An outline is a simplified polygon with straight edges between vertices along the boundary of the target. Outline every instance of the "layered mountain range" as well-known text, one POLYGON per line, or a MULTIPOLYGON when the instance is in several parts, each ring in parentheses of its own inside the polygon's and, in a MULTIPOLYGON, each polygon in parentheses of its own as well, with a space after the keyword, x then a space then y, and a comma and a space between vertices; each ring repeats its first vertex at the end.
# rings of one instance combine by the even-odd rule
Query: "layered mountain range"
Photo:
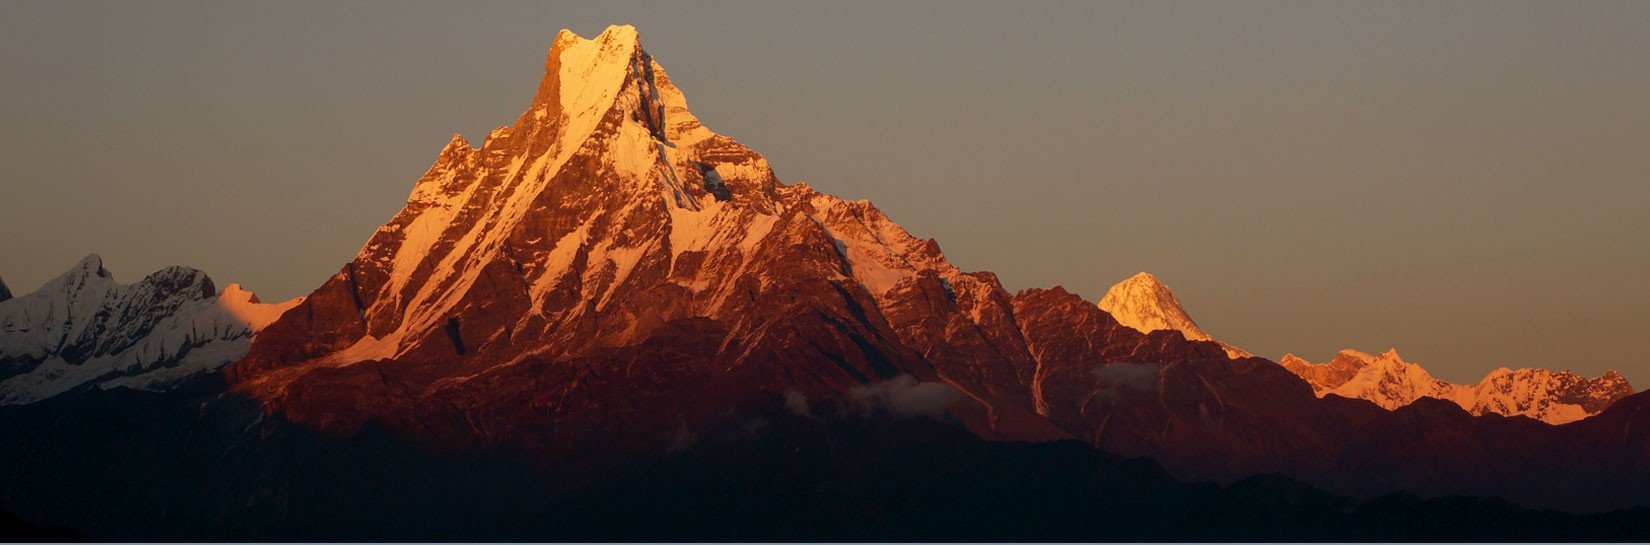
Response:
POLYGON ((254 294, 232 283, 220 291, 206 274, 186 267, 167 267, 129 285, 119 284, 94 253, 32 293, 14 297, 0 297, 0 404, 30 403, 88 385, 109 388, 164 389, 195 376, 217 370, 245 354, 255 333, 299 301, 263 305, 254 294))
POLYGON ((1597 378, 1586 378, 1567 371, 1552 371, 1544 369, 1496 369, 1474 385, 1451 383, 1435 378, 1419 365, 1403 360, 1395 349, 1374 355, 1348 349, 1341 351, 1327 363, 1314 364, 1292 354, 1285 355, 1278 363, 1306 380, 1320 396, 1331 394, 1370 401, 1390 410, 1409 404, 1422 397, 1448 400, 1477 415, 1489 413, 1524 416, 1554 424, 1563 424, 1598 414, 1620 399, 1634 393, 1622 374, 1612 370, 1597 378))
MULTIPOLYGON (((1367 400, 1391 411, 1426 397, 1451 401, 1475 415, 1525 416, 1553 424, 1563 424, 1598 414, 1616 401, 1635 392, 1619 372, 1607 370, 1600 378, 1585 378, 1568 371, 1552 371, 1544 369, 1496 369, 1476 385, 1455 384, 1436 379, 1422 367, 1402 359, 1394 349, 1375 356, 1347 348, 1327 362, 1315 364, 1289 353, 1277 363, 1308 382, 1319 396, 1332 395, 1367 400)), ((1098 305, 1126 326, 1145 332, 1160 330, 1178 331, 1189 340, 1217 341, 1198 327, 1169 288, 1149 273, 1142 272, 1111 287, 1098 305)), ((1243 350, 1221 343, 1232 357, 1249 356, 1243 350)))
MULTIPOLYGON (((991 273, 964 271, 948 262, 936 242, 909 234, 868 202, 838 199, 803 184, 783 184, 760 154, 708 129, 693 116, 682 93, 629 27, 612 27, 591 40, 564 31, 554 40, 537 93, 514 124, 494 130, 478 147, 455 136, 414 188, 405 206, 331 279, 258 335, 246 357, 225 370, 234 391, 299 424, 343 435, 380 427, 439 448, 509 447, 561 459, 614 460, 610 453, 680 448, 702 430, 742 418, 846 399, 942 418, 989 439, 1030 440, 1077 438, 1111 452, 1155 458, 1179 477, 1222 481, 1277 472, 1351 493, 1393 490, 1488 493, 1548 502, 1575 500, 1535 480, 1505 479, 1495 468, 1553 463, 1562 451, 1637 459, 1642 428, 1553 430, 1542 422, 1479 418, 1446 401, 1459 415, 1420 401, 1394 412, 1363 401, 1325 396, 1284 367, 1211 340, 1183 313, 1172 293, 1147 274, 1129 280, 1098 306, 1060 288, 1008 293, 991 273)), ((1604 411, 1591 426, 1626 425, 1604 411)), ((1642 400, 1613 406, 1630 413, 1642 400)))
MULTIPOLYGON (((689 453, 720 436, 758 437, 776 442, 773 452, 794 452, 803 443, 835 452, 837 438, 789 442, 773 429, 829 428, 835 418, 876 416, 944 423, 973 440, 1082 443, 1119 456, 1152 458, 1173 478, 1230 484, 1275 474, 1358 497, 1392 493, 1496 495, 1532 505, 1587 511, 1650 504, 1650 396, 1631 393, 1624 381, 1582 387, 1560 379, 1540 389, 1516 372, 1470 406, 1431 398, 1441 391, 1410 388, 1376 403, 1331 394, 1388 365, 1378 360, 1322 366, 1274 363, 1217 341, 1198 328, 1166 286, 1144 272, 1113 288, 1097 305, 1059 287, 1009 293, 992 273, 965 271, 948 262, 936 241, 913 236, 868 202, 844 200, 780 178, 760 154, 705 127, 689 110, 685 97, 630 27, 615 26, 588 40, 565 30, 556 36, 531 103, 513 124, 493 130, 477 147, 456 134, 414 186, 403 208, 369 238, 356 256, 305 298, 273 307, 235 293, 215 294, 204 274, 170 269, 131 287, 120 287, 98 266, 83 265, 36 294, 0 302, 6 332, 7 399, 22 403, 85 385, 121 386, 220 368, 213 397, 166 410, 213 423, 229 445, 201 449, 225 471, 261 483, 239 460, 267 452, 238 442, 362 437, 439 453, 507 452, 572 475, 597 474, 649 456, 689 453), (215 308, 255 305, 257 319, 215 308), (1571 404, 1592 417, 1558 426, 1548 424, 1576 414, 1571 404), (245 404, 256 408, 256 418, 227 418, 245 404), (251 338, 249 348, 201 351, 251 338)), ((153 406, 153 399, 99 393, 97 404, 153 406)), ((249 485, 248 502, 290 503, 249 485)), ((34 425, 41 437, 57 438, 57 425, 34 425)), ((393 459, 373 450, 361 459, 393 459)))

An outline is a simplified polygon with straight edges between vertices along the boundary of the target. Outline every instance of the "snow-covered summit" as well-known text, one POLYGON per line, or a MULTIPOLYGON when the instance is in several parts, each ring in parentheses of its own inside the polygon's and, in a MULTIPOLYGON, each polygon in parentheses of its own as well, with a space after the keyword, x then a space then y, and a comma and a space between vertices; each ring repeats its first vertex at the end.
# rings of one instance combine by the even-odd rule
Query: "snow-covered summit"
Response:
POLYGON ((1473 414, 1522 415, 1557 425, 1598 414, 1616 400, 1634 393, 1625 378, 1615 371, 1608 371, 1599 378, 1589 379, 1570 372, 1541 369, 1497 369, 1475 385, 1455 384, 1435 378, 1421 366, 1403 359, 1394 348, 1377 355, 1351 350, 1342 350, 1329 362, 1315 364, 1292 354, 1280 358, 1279 364, 1306 380, 1319 396, 1333 394, 1349 398, 1364 399, 1390 410, 1410 404, 1425 396, 1454 402, 1473 414))
MULTIPOLYGON (((642 48, 634 28, 615 25, 592 39, 561 30, 546 57, 543 77, 531 103, 512 124, 496 129, 476 148, 455 134, 413 189, 404 208, 373 235, 350 264, 330 281, 347 301, 346 310, 363 328, 342 346, 320 346, 314 359, 333 365, 392 358, 437 349, 477 353, 537 334, 563 330, 562 324, 624 323, 604 316, 648 283, 662 281, 692 293, 678 297, 678 312, 705 317, 738 302, 750 285, 736 285, 740 275, 762 261, 758 246, 826 241, 848 265, 830 267, 831 275, 851 277, 879 296, 925 267, 960 275, 941 258, 933 242, 914 238, 867 203, 847 202, 804 186, 781 184, 763 156, 705 127, 689 110, 686 100, 664 69, 642 48), (500 299, 512 299, 510 313, 486 309, 500 299), (592 305, 567 306, 575 299, 592 305)), ((623 343, 635 332, 615 331, 601 342, 623 343)), ((636 318, 646 326, 659 317, 636 318)))
POLYGON ((259 303, 254 295, 233 284, 218 294, 211 279, 198 270, 182 267, 166 267, 131 285, 118 284, 97 254, 90 254, 65 273, 49 281, 35 292, 0 301, 0 404, 18 404, 41 400, 84 385, 160 389, 194 375, 216 369, 243 355, 253 333, 296 304, 296 300, 274 305, 259 303))
MULTIPOLYGON (((1142 332, 1161 330, 1179 331, 1189 340, 1219 342, 1201 329, 1185 311, 1175 295, 1169 288, 1150 273, 1141 272, 1112 286, 1098 303, 1100 308, 1110 314, 1122 324, 1142 332)), ((1250 357, 1249 353, 1221 342, 1231 357, 1250 357)))
POLYGON ((1177 298, 1169 288, 1149 273, 1141 272, 1111 287, 1099 303, 1100 308, 1107 311, 1122 324, 1144 332, 1159 330, 1178 330, 1190 340, 1214 340, 1186 314, 1177 298))

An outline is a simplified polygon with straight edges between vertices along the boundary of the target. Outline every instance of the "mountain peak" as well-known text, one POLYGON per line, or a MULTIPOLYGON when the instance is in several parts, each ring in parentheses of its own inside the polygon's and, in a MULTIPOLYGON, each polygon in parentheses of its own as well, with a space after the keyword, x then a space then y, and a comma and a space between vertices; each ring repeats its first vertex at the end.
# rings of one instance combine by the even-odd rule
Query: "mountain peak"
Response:
POLYGON ((461 133, 454 133, 450 138, 449 142, 442 150, 442 155, 467 152, 474 149, 466 138, 461 133))
POLYGON ((1214 340, 1206 333, 1186 314, 1177 298, 1169 288, 1154 276, 1145 272, 1140 272, 1111 287, 1099 303, 1100 308, 1109 313, 1122 324, 1143 332, 1165 329, 1179 331, 1189 340, 1214 340))
POLYGON ((1124 281, 1126 282, 1147 283, 1160 286, 1163 284, 1153 275, 1148 272, 1143 271, 1137 273, 1124 281))
POLYGON ((103 261, 100 255, 94 253, 90 253, 79 261, 73 270, 103 277, 108 277, 110 273, 103 267, 103 261))
POLYGON ((217 295, 221 299, 237 300, 260 305, 261 301, 254 292, 246 290, 240 283, 230 283, 217 295))
POLYGON ((544 76, 531 108, 524 116, 533 121, 556 122, 592 114, 599 116, 614 102, 634 68, 649 69, 636 58, 643 55, 635 27, 614 25, 609 27, 593 39, 586 39, 569 30, 563 29, 557 35, 546 57, 544 76))
POLYGON ((603 41, 638 43, 639 39, 639 33, 633 25, 625 24, 614 24, 605 28, 593 38, 585 38, 573 30, 565 28, 559 30, 552 45, 552 51, 564 47, 582 42, 603 41))
MULTIPOLYGON (((543 77, 531 104, 511 124, 492 131, 476 150, 456 134, 417 183, 402 210, 372 236, 353 260, 321 291, 346 295, 342 300, 312 297, 309 304, 339 305, 352 325, 315 353, 338 363, 423 355, 462 346, 464 356, 514 350, 523 331, 550 332, 582 316, 604 310, 642 282, 662 282, 671 274, 694 274, 701 265, 718 267, 735 268, 737 263, 712 263, 700 253, 722 248, 746 257, 779 221, 780 199, 796 199, 790 210, 827 208, 795 190, 786 192, 761 155, 704 127, 688 110, 685 98, 660 65, 641 48, 634 27, 616 25, 589 39, 566 30, 557 34, 547 56, 543 77), (510 300, 511 312, 490 308, 500 300, 510 300), (591 307, 568 307, 575 300, 593 300, 591 307), (733 227, 750 223, 748 240, 733 227)), ((694 292, 705 288, 696 281, 675 279, 694 292)), ((248 367, 263 365, 260 353, 253 350, 248 367)), ((285 354, 268 358, 272 365, 290 362, 285 354)), ((724 294, 713 298, 718 305, 731 299, 724 294)))
POLYGON ((12 298, 12 294, 2 278, 0 278, 0 302, 2 302, 12 298))

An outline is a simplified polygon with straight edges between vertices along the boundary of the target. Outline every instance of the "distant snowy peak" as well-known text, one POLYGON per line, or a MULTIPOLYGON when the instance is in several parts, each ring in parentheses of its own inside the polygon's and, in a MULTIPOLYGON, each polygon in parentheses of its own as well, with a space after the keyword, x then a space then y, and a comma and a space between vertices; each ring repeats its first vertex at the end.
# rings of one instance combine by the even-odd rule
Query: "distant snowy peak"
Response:
POLYGON ((1141 272, 1111 287, 1099 303, 1100 308, 1108 312, 1122 324, 1143 332, 1158 330, 1178 330, 1191 340, 1214 340, 1186 314, 1177 298, 1169 288, 1149 273, 1141 272))
POLYGON ((1320 396, 1331 394, 1370 401, 1390 410, 1405 406, 1423 397, 1442 399, 1454 402, 1473 414, 1521 415, 1555 424, 1567 423, 1597 414, 1619 399, 1634 392, 1625 379, 1616 371, 1607 371, 1601 378, 1589 379, 1570 372, 1539 369, 1497 369, 1475 385, 1454 384, 1435 378, 1419 365, 1406 361, 1393 349, 1375 356, 1354 350, 1342 350, 1329 362, 1315 364, 1292 354, 1280 358, 1279 364, 1307 381, 1320 396))
POLYGON ((296 304, 297 300, 275 305, 261 304, 254 295, 233 284, 218 293, 210 277, 195 269, 168 266, 131 285, 118 284, 95 253, 32 293, 0 300, 0 404, 17 404, 38 401, 84 385, 160 389, 200 373, 214 370, 243 355, 253 333, 296 304))
POLYGON ((1553 371, 1542 369, 1514 369, 1500 368, 1483 379, 1473 390, 1471 411, 1475 413, 1524 414, 1554 423, 1577 420, 1600 413, 1618 400, 1634 393, 1633 389, 1621 374, 1613 370, 1607 371, 1599 378, 1587 378, 1568 371, 1553 371))
POLYGON ((1201 329, 1184 310, 1174 293, 1154 276, 1145 272, 1141 272, 1111 287, 1098 304, 1100 308, 1113 316, 1119 323, 1142 332, 1149 332, 1157 330, 1172 330, 1181 332, 1188 340, 1219 342, 1232 358, 1251 357, 1248 352, 1216 340, 1201 329))

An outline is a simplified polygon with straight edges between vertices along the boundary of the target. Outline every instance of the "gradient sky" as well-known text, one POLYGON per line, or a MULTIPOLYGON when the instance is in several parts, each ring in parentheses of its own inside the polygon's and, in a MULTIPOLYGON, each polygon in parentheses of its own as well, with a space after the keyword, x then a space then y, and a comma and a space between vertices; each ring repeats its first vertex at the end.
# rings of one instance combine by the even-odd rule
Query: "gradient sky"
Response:
POLYGON ((526 108, 555 32, 565 27, 590 37, 610 23, 631 23, 707 125, 766 154, 782 178, 850 198, 869 198, 917 235, 936 238, 959 267, 996 271, 1011 290, 1059 284, 1096 301, 1110 284, 1145 269, 1171 285, 1204 330, 1272 359, 1290 351, 1321 362, 1343 346, 1375 351, 1393 347, 1448 381, 1473 382, 1497 366, 1623 371, 1639 390, 1650 385, 1650 352, 1643 347, 1650 309, 1650 2, 961 3, 459 3, 7 2, 0 3, 0 274, 16 293, 28 292, 93 251, 125 283, 171 263, 202 268, 221 284, 238 281, 271 300, 305 294, 342 266, 396 209, 454 131, 476 141, 526 108))

